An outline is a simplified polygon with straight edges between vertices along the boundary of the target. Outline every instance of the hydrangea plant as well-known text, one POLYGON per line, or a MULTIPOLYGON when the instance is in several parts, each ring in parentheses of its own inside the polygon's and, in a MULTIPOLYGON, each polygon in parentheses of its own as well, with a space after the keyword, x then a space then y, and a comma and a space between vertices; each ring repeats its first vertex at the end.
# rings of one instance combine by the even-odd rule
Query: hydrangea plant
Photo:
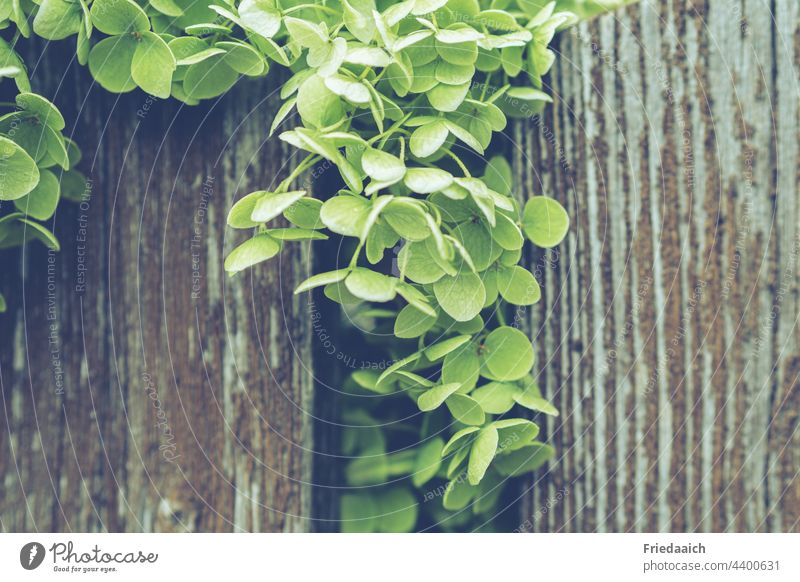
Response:
MULTIPOLYGON (((52 216, 60 197, 74 198, 82 193, 84 178, 73 169, 80 157, 76 145, 62 135, 64 120, 52 102, 32 93, 24 65, 14 50, 17 39, 34 33, 48 40, 73 42, 78 59, 105 89, 119 94, 139 88, 159 98, 172 97, 191 105, 223 94, 242 77, 261 77, 275 66, 291 70, 271 132, 307 155, 275 190, 249 193, 229 209, 228 226, 254 233, 226 257, 224 268, 232 275, 275 257, 286 243, 338 236, 353 240, 351 260, 301 282, 297 294, 318 288, 350 312, 365 314, 392 328, 394 341, 385 348, 392 363, 383 370, 357 369, 344 386, 349 393, 379 396, 359 399, 345 410, 342 454, 352 458, 344 473, 353 490, 340 497, 343 531, 410 531, 431 523, 443 529, 463 529, 494 516, 503 485, 508 479, 537 469, 553 456, 553 448, 537 439, 541 430, 530 414, 557 415, 536 384, 532 340, 506 320, 512 309, 537 303, 542 292, 533 274, 520 264, 526 240, 545 250, 561 243, 570 223, 564 208, 552 197, 530 193, 524 206, 504 156, 487 157, 494 135, 506 128, 509 118, 534 116, 551 100, 541 85, 556 56, 547 46, 557 31, 575 21, 574 14, 537 0, 331 0, 315 3, 287 0, 0 0, 0 26, 14 32, 11 42, 0 41, 0 76, 15 80, 20 93, 0 122, 0 201, 13 201, 0 212, 0 246, 8 247, 36 237, 55 249, 59 243, 42 223, 52 216), (345 187, 324 201, 291 187, 297 177, 322 161, 335 165, 345 187), (396 412, 410 402, 418 412, 398 422, 396 412), (403 446, 393 446, 392 430, 406 434, 403 446), (387 268, 386 255, 397 252, 396 270, 387 268), (292 226, 276 225, 281 216, 292 226)), ((598 4, 572 0, 569 7, 591 14, 598 4)))

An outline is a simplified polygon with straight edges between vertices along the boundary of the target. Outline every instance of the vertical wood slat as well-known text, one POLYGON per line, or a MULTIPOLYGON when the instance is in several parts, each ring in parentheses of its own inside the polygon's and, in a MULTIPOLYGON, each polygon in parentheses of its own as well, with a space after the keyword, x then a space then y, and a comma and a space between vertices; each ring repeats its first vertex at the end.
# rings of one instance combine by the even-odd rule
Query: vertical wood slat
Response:
POLYGON ((543 302, 531 313, 530 326, 538 343, 541 386, 563 413, 546 427, 559 454, 549 473, 538 475, 527 491, 521 520, 535 531, 800 531, 800 431, 798 427, 800 356, 799 170, 800 21, 797 2, 753 0, 645 1, 620 13, 603 17, 562 35, 551 81, 556 103, 539 119, 517 124, 515 161, 527 195, 544 193, 562 200, 574 222, 560 253, 533 257, 532 264, 543 282, 543 302))
POLYGON ((55 43, 32 70, 33 83, 60 105, 86 155, 79 168, 92 179, 91 197, 82 205, 63 204, 55 221, 63 251, 54 255, 35 245, 25 249, 23 277, 14 254, 2 253, 2 291, 9 300, 9 312, 0 317, 0 376, 3 394, 0 435, 0 527, 5 531, 300 531, 309 529, 312 432, 310 417, 312 381, 309 326, 301 300, 291 294, 309 268, 308 249, 293 243, 273 262, 231 279, 222 270, 223 256, 245 237, 226 228, 225 217, 233 201, 253 189, 274 187, 295 161, 280 141, 265 139, 279 102, 272 85, 246 79, 221 101, 192 108, 149 100, 140 92, 122 96, 109 95, 73 66, 64 73, 55 43), (57 371, 63 371, 63 392, 56 387, 57 371))

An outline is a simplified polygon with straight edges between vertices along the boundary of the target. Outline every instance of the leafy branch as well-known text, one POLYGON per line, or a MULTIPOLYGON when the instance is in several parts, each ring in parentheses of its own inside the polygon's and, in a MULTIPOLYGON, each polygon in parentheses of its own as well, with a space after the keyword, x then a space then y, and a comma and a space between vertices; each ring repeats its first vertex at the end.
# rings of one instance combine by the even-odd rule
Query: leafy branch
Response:
MULTIPOLYGON (((17 209, 0 217, 0 247, 19 244, 34 236, 57 248, 55 237, 39 222, 51 217, 60 196, 79 198, 85 179, 72 169, 80 157, 76 146, 62 135, 63 119, 51 102, 31 93, 24 64, 14 50, 16 39, 33 33, 50 40, 72 39, 78 59, 105 89, 122 94, 138 87, 159 98, 173 97, 191 105, 223 94, 243 76, 260 78, 276 65, 293 73, 281 89, 282 104, 270 132, 299 119, 299 123, 278 137, 308 155, 274 191, 258 191, 241 198, 229 212, 228 226, 255 233, 226 257, 225 270, 232 275, 276 256, 287 242, 327 239, 330 233, 354 240, 354 252, 346 267, 316 274, 299 285, 297 294, 321 287, 327 297, 390 328, 395 339, 385 349, 393 363, 384 370, 357 369, 346 382, 346 392, 381 396, 347 408, 344 421, 361 428, 345 429, 342 453, 354 458, 346 468, 347 482, 360 490, 342 496, 341 515, 344 531, 410 531, 424 522, 467 528, 470 514, 493 516, 504 481, 536 469, 552 457, 554 449, 538 440, 539 426, 519 411, 557 415, 534 381, 534 348, 526 334, 506 323, 509 306, 529 306, 540 300, 541 291, 534 275, 520 264, 526 239, 542 249, 557 246, 567 233, 569 221, 564 208, 552 198, 533 195, 521 209, 508 162, 501 156, 484 158, 495 133, 504 131, 508 118, 535 116, 551 99, 542 89, 542 78, 556 59, 548 45, 556 32, 576 21, 574 15, 538 0, 333 0, 315 3, 281 0, 131 0, 1 0, 0 27, 17 28, 11 43, 0 41, 0 76, 14 79, 21 92, 13 110, 0 119, 0 200, 12 200, 17 209), (337 167, 345 187, 324 202, 290 187, 297 177, 323 159, 337 167), (391 274, 386 267, 386 251, 397 251, 398 272, 391 274), (392 422, 409 402, 418 412, 403 422, 392 422), (442 490, 441 501, 427 503, 430 492, 442 490), (282 216, 291 227, 272 226, 282 216)), ((574 1, 570 5, 589 15, 597 3, 574 1)))

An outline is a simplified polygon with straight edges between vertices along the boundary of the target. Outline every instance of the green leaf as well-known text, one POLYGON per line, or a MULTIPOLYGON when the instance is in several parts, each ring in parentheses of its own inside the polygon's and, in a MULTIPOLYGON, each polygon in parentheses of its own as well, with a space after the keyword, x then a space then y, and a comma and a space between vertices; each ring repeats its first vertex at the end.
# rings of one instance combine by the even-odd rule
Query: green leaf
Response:
POLYGON ((434 293, 442 309, 456 321, 468 321, 478 315, 483 308, 485 297, 485 289, 479 276, 468 271, 459 273, 454 277, 445 277, 434 283, 434 293))
POLYGON ((248 44, 241 42, 224 41, 216 43, 216 48, 225 50, 224 62, 231 68, 238 73, 249 76, 256 76, 264 74, 267 70, 267 61, 258 51, 248 44))
POLYGON ((367 175, 373 179, 388 184, 392 184, 397 182, 402 179, 406 172, 405 164, 397 157, 391 154, 373 148, 369 148, 364 151, 361 160, 362 166, 367 175))
POLYGON ((493 239, 488 226, 482 221, 467 221, 460 224, 454 229, 453 234, 467 251, 477 271, 484 271, 499 258, 503 250, 493 239))
POLYGON ((250 219, 257 223, 265 223, 277 217, 299 200, 305 196, 307 192, 303 190, 280 193, 263 192, 261 197, 256 201, 250 219))
POLYGON ((444 340, 428 347, 424 352, 425 356, 432 362, 442 358, 471 340, 473 336, 467 335, 462 335, 444 340))
POLYGON ((415 0, 411 9, 411 13, 416 16, 421 16, 435 11, 447 4, 448 0, 415 0))
POLYGON ((93 0, 90 13, 93 25, 102 32, 109 35, 121 35, 127 32, 144 32, 150 30, 150 21, 140 6, 131 0, 93 0))
POLYGON ((50 101, 39 95, 32 93, 21 93, 16 96, 16 104, 23 110, 35 115, 40 122, 49 126, 56 131, 62 131, 65 127, 65 122, 63 117, 57 108, 50 101))
POLYGON ((475 74, 475 68, 472 64, 463 65, 450 63, 441 59, 435 66, 434 76, 437 82, 449 85, 460 85, 472 81, 475 74))
POLYGON ((507 326, 503 326, 492 331, 485 340, 481 354, 485 370, 484 374, 492 379, 502 381, 511 381, 520 379, 531 371, 534 361, 534 354, 533 347, 529 339, 520 330, 507 326))
POLYGON ((412 482, 415 487, 419 488, 432 479, 438 472, 442 462, 442 452, 444 444, 443 439, 437 437, 431 439, 423 444, 418 450, 412 475, 412 482))
POLYGON ((48 220, 54 213, 59 202, 60 185, 57 177, 50 170, 41 170, 39 182, 33 190, 25 196, 14 200, 15 205, 20 211, 24 212, 30 217, 39 220, 48 220))
POLYGON ((99 84, 105 89, 113 93, 124 93, 134 89, 136 85, 131 76, 131 68, 135 52, 138 44, 132 35, 125 35, 103 39, 91 49, 88 61, 90 71, 99 84))
POLYGON ((449 131, 461 141, 480 154, 483 154, 484 150, 480 143, 468 130, 453 122, 445 121, 446 124, 449 131))
POLYGON ((466 83, 462 85, 451 85, 439 84, 426 94, 427 97, 432 107, 441 112, 451 112, 456 111, 463 102, 467 95, 470 87, 470 83, 466 83))
POLYGON ((172 82, 172 75, 176 68, 175 58, 164 40, 153 32, 143 32, 134 53, 131 65, 131 72, 134 82, 146 92, 156 97, 164 99, 170 97, 172 82))
POLYGON ((321 240, 325 240, 329 239, 326 235, 315 230, 304 229, 300 228, 278 228, 276 229, 270 229, 267 231, 270 236, 279 240, 288 241, 321 240))
POLYGON ((564 208, 554 199, 543 196, 537 196, 529 199, 525 206, 522 223, 525 234, 533 243, 542 248, 550 248, 559 244, 567 234, 569 226, 569 218, 564 208))
POLYGON ((377 512, 372 496, 367 493, 360 493, 358 494, 343 494, 340 499, 340 525, 342 533, 370 533, 376 531, 378 523, 377 512))
POLYGON ((331 284, 344 280, 349 273, 349 269, 341 269, 315 275, 305 280, 295 289, 294 294, 298 294, 314 288, 331 284))
POLYGON ((448 44, 459 44, 472 42, 483 39, 483 34, 468 26, 463 25, 461 26, 455 26, 452 28, 439 30, 435 35, 436 40, 441 43, 448 44))
POLYGON ((406 171, 404 182, 407 187, 413 191, 422 194, 432 193, 440 191, 449 186, 453 183, 453 176, 447 171, 436 168, 410 168, 406 171))
POLYGON ((469 484, 462 475, 448 483, 443 499, 443 507, 450 511, 458 511, 466 507, 477 493, 477 488, 469 484))
POLYGON ((265 191, 256 191, 245 196, 236 202, 231 208, 228 214, 227 221, 228 226, 238 229, 246 229, 256 227, 259 223, 251 219, 252 214, 256 204, 260 198, 264 196, 265 191))
POLYGON ((540 286, 532 274, 521 266, 516 265, 511 267, 500 269, 497 274, 497 282, 499 294, 508 302, 515 305, 532 305, 540 300, 541 296, 540 286))
POLYGON ((498 430, 500 439, 499 447, 502 452, 509 452, 527 446, 537 437, 540 431, 539 426, 533 422, 529 420, 521 418, 513 418, 493 422, 492 425, 498 430))
POLYGON ((356 267, 346 279, 345 284, 348 290, 355 296, 366 301, 383 302, 391 301, 396 295, 396 287, 398 279, 387 276, 362 267, 356 267))
POLYGON ((469 458, 467 474, 468 480, 471 485, 477 485, 483 478, 487 470, 495 456, 499 439, 497 429, 491 425, 481 430, 472 445, 469 458))
POLYGON ((512 191, 513 181, 512 169, 505 157, 497 155, 491 158, 487 164, 483 178, 484 181, 488 187, 504 195, 511 195, 512 191))
POLYGON ((539 468, 552 458, 554 457, 555 451, 551 446, 541 443, 534 443, 526 447, 514 451, 508 454, 498 455, 495 460, 494 466, 503 476, 518 476, 535 470, 539 468))
POLYGON ((54 234, 46 228, 38 223, 32 221, 24 218, 20 218, 19 222, 23 223, 32 235, 39 240, 49 248, 59 252, 60 249, 60 245, 54 234))
POLYGON ((485 412, 491 414, 503 414, 509 411, 514 405, 516 401, 515 398, 521 391, 516 385, 508 383, 498 382, 491 382, 474 390, 471 395, 480 405, 485 412))
POLYGON ((211 56, 224 53, 224 49, 211 47, 204 41, 195 37, 179 37, 168 42, 168 47, 175 57, 177 66, 190 65, 203 60, 211 56))
POLYGON ((431 235, 431 230, 426 219, 426 214, 421 203, 409 198, 394 198, 383 213, 383 217, 391 228, 400 236, 404 239, 410 241, 423 241, 431 235))
POLYGON ((339 195, 324 202, 320 212, 320 219, 327 228, 336 233, 346 236, 360 237, 364 223, 370 211, 371 206, 367 199, 361 196, 339 195))
POLYGON ((398 255, 398 264, 401 271, 411 280, 417 283, 424 284, 434 283, 443 277, 445 273, 441 267, 434 261, 425 243, 412 243, 403 246, 398 255))
POLYGON ((224 267, 227 272, 232 275, 261 262, 270 259, 279 253, 281 246, 280 242, 266 234, 260 234, 246 241, 237 247, 229 254, 224 263, 224 267))
POLYGON ((524 244, 524 239, 521 230, 513 220, 504 214, 496 213, 496 223, 495 227, 492 231, 492 237, 503 249, 510 250, 518 250, 522 248, 524 244))
POLYGON ((177 17, 182 16, 184 13, 183 9, 173 0, 150 0, 150 5, 159 12, 168 16, 177 17))
POLYGON ((524 390, 518 390, 514 397, 515 402, 528 409, 553 416, 559 416, 559 411, 541 395, 537 385, 533 384, 524 390))
POLYGON ((418 504, 415 498, 407 488, 394 487, 381 493, 377 500, 378 523, 377 527, 379 531, 389 533, 407 533, 413 530, 417 520, 418 512, 418 504))
POLYGON ((79 3, 66 0, 42 0, 33 22, 33 30, 37 35, 49 40, 60 40, 77 33, 82 25, 83 13, 79 3))
POLYGON ((456 419, 464 424, 471 425, 482 425, 485 421, 485 415, 477 401, 470 397, 465 395, 456 393, 447 398, 446 404, 451 413, 456 419))
POLYGON ((541 101, 551 103, 552 101, 552 97, 542 91, 529 87, 513 87, 507 91, 505 101, 517 99, 525 101, 541 101))
POLYGON ((302 198, 284 211, 284 215, 289 222, 298 227, 308 229, 319 229, 323 227, 320 217, 320 212, 322 205, 322 201, 312 198, 302 198))
POLYGON ((466 189, 469 193, 473 201, 492 227, 496 226, 495 203, 483 181, 477 178, 458 178, 454 180, 458 185, 466 189))
POLYGON ((366 84, 362 82, 343 75, 333 74, 325 78, 325 86, 339 96, 355 105, 367 105, 372 97, 366 84))
POLYGON ((446 123, 442 120, 437 120, 418 127, 412 134, 410 138, 409 144, 411 152, 416 156, 420 158, 425 158, 437 153, 445 142, 449 134, 446 123))
POLYGON ((434 386, 419 396, 417 402, 419 409, 424 412, 428 412, 436 409, 462 386, 458 383, 448 383, 440 385, 434 386))
POLYGON ((478 427, 471 426, 459 430, 449 440, 442 451, 442 457, 446 456, 474 440, 474 434, 480 430, 478 427))
POLYGON ((0 200, 13 200, 23 197, 34 189, 40 180, 40 173, 35 162, 25 150, 16 143, 5 137, 0 136, 0 200))
POLYGON ((307 78, 299 87, 297 99, 297 109, 304 122, 311 127, 320 128, 334 124, 344 116, 344 111, 341 99, 327 87, 323 78, 315 74, 307 78))
POLYGON ((345 57, 345 62, 362 66, 379 67, 385 67, 392 63, 392 59, 383 49, 376 47, 349 47, 345 57))
POLYGON ((398 315, 394 325, 394 335, 400 338, 413 338, 418 337, 424 334, 435 325, 437 318, 424 313, 412 305, 407 305, 402 309, 398 315))
POLYGON ((239 78, 239 73, 229 66, 226 62, 226 54, 215 54, 199 62, 190 65, 184 77, 183 84, 184 91, 189 98, 198 100, 209 99, 220 96, 233 86, 239 78))
POLYGON ((343 16, 343 21, 347 29, 356 39, 365 44, 369 44, 375 36, 376 28, 372 14, 376 7, 374 0, 342 0, 343 16))
POLYGON ((356 458, 347 464, 345 474, 347 484, 351 486, 358 486, 373 485, 383 483, 387 481, 389 477, 389 466, 387 456, 382 455, 373 455, 356 458))
POLYGON ((470 391, 477 383, 480 373, 480 361, 477 355, 476 349, 474 343, 468 343, 451 352, 445 357, 442 366, 441 377, 442 383, 457 383, 462 387, 461 391, 462 393, 470 391))
POLYGON ((238 7, 239 16, 243 24, 250 30, 260 35, 265 38, 271 38, 277 33, 280 28, 281 22, 281 13, 276 9, 273 0, 242 0, 238 7))
POLYGON ((60 132, 55 131, 52 127, 45 125, 42 130, 47 152, 46 157, 50 163, 54 163, 60 166, 65 170, 69 170, 69 156, 64 139, 60 132))
POLYGON ((301 47, 312 49, 319 49, 328 44, 329 40, 328 36, 319 25, 300 19, 292 17, 286 17, 284 22, 293 41, 297 42, 301 47))

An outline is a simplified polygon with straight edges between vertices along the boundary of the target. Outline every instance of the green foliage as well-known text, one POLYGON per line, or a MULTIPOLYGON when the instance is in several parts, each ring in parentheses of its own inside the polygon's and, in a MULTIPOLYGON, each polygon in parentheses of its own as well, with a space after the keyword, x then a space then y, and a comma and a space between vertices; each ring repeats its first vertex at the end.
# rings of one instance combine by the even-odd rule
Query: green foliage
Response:
MULTIPOLYGON (((66 122, 53 104, 32 92, 25 67, 13 47, 17 39, 35 33, 49 40, 73 39, 78 59, 104 88, 119 93, 139 88, 161 99, 170 96, 189 104, 221 96, 243 76, 262 77, 275 65, 293 73, 280 91, 284 102, 269 131, 308 155, 274 191, 255 191, 234 204, 227 219, 231 228, 253 231, 253 236, 232 250, 223 265, 231 275, 276 256, 287 242, 328 238, 324 229, 351 240, 355 250, 346 267, 311 276, 296 289, 298 294, 318 287, 350 313, 386 323, 395 340, 383 346, 393 363, 383 371, 356 370, 343 388, 350 393, 375 395, 346 410, 342 453, 353 457, 346 470, 349 485, 368 486, 340 499, 343 531, 410 531, 425 523, 449 523, 442 528, 467 527, 466 506, 483 521, 492 516, 504 479, 537 469, 553 456, 553 448, 537 441, 539 426, 522 417, 504 417, 513 411, 558 414, 533 381, 534 350, 529 337, 504 322, 512 307, 536 304, 542 294, 534 275, 519 265, 526 237, 542 249, 555 246, 565 237, 569 223, 565 210, 554 199, 536 195, 521 209, 508 162, 502 156, 482 157, 509 118, 532 116, 550 101, 540 82, 556 55, 547 47, 555 32, 576 20, 551 2, 520 0, 343 0, 319 3, 296 0, 28 0, 0 4, 0 28, 15 27, 13 42, 0 41, 0 76, 14 80, 20 93, 15 107, 0 118, 0 201, 14 201, 0 206, 0 249, 36 238, 57 249, 55 237, 40 223, 51 218, 61 197, 79 199, 86 180, 72 168, 80 157, 76 146, 61 134, 66 122), (300 174, 323 160, 336 166, 346 187, 323 203, 289 186, 300 174), (411 405, 417 412, 399 423, 389 411, 411 405), (390 433, 398 425, 407 442, 398 450, 390 433), (398 249, 396 272, 386 268, 391 249, 398 249), (270 226, 280 216, 292 226, 270 226)), ((583 15, 593 13, 598 0, 566 0, 583 15)))
MULTIPOLYGON (((80 199, 86 187, 85 178, 73 168, 80 158, 80 152, 75 143, 64 136, 65 120, 55 105, 43 97, 32 92, 26 69, 12 45, 0 38, 0 78, 13 79, 19 92, 14 103, 0 104, 0 250, 20 246, 30 241, 37 240, 51 249, 59 250, 59 242, 45 223, 51 219, 61 198, 80 199)), ((0 313, 6 310, 6 300, 0 294, 0 313)), ((17 23, 17 12, 11 11, 5 16, 17 23)), ((50 17, 46 11, 38 23, 47 22, 50 17)), ((69 18, 64 18, 64 25, 69 24, 69 18)))

